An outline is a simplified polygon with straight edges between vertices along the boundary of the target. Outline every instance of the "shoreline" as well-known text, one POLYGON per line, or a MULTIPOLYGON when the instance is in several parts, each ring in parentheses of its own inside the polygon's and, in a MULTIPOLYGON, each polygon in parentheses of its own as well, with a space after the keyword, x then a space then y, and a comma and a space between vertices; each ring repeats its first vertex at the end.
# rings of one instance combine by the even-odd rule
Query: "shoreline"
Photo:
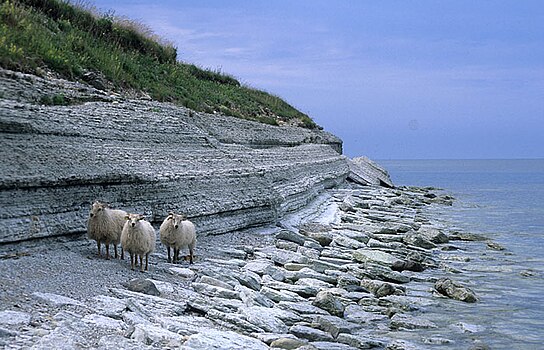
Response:
MULTIPOLYGON (((150 271, 144 274, 130 270, 128 261, 98 259, 93 241, 64 239, 25 249, 25 243, 19 243, 20 254, 9 257, 3 252, 0 262, 4 271, 0 318, 1 342, 8 348, 55 348, 60 347, 127 348, 255 348, 304 346, 308 349, 345 349, 356 348, 419 349, 439 344, 443 349, 485 345, 477 340, 478 325, 459 323, 427 310, 438 310, 443 303, 465 303, 440 295, 434 287, 438 278, 447 275, 455 282, 455 271, 448 271, 436 252, 455 250, 455 243, 446 243, 442 231, 424 230, 420 227, 432 226, 432 218, 427 206, 432 202, 450 203, 452 199, 427 189, 411 188, 393 189, 353 185, 328 190, 304 209, 283 218, 278 227, 263 227, 215 236, 200 237, 196 250, 197 259, 194 265, 166 263, 166 249, 160 244, 150 259, 150 271), (128 290, 127 283, 133 279, 150 279, 160 295, 154 296, 128 290), (413 261, 412 269, 426 268, 423 272, 399 271, 399 262, 413 261)), ((446 233, 450 238, 476 239, 476 236, 446 233)))

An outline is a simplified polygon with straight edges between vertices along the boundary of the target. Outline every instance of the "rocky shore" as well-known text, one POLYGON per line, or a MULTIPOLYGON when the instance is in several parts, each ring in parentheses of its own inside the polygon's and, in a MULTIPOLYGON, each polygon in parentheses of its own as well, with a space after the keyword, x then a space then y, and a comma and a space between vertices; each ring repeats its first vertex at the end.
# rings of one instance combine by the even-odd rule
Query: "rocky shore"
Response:
POLYGON ((283 217, 277 225, 199 238, 194 265, 184 262, 175 265, 166 262, 166 249, 160 245, 150 260, 150 271, 144 274, 130 270, 128 261, 98 259, 94 244, 83 237, 58 238, 3 245, 1 252, 0 344, 8 349, 62 349, 85 348, 110 349, 345 349, 424 349, 438 346, 442 349, 487 348, 477 340, 478 325, 455 322, 437 312, 444 303, 476 303, 479 297, 456 280, 456 270, 449 262, 466 263, 456 244, 462 240, 476 240, 482 238, 468 233, 446 231, 435 227, 429 207, 451 204, 452 198, 432 189, 367 186, 346 183, 341 187, 327 190, 303 210, 283 217))

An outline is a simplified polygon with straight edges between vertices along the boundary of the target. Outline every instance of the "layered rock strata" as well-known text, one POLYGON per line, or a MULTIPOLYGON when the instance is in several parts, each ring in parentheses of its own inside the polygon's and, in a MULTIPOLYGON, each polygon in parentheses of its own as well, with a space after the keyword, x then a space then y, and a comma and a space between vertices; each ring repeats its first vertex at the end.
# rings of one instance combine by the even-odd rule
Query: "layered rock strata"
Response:
MULTIPOLYGON (((375 187, 359 187, 351 189, 336 189, 327 191, 322 209, 290 230, 280 229, 265 235, 256 229, 224 235, 203 237, 198 246, 195 264, 167 264, 165 248, 161 246, 151 257, 149 273, 143 274, 130 270, 128 261, 97 259, 92 242, 78 241, 36 246, 16 259, 2 255, 5 273, 1 276, 0 323, 0 344, 16 348, 48 349, 53 348, 144 349, 265 349, 272 348, 295 349, 426 349, 429 344, 452 345, 445 348, 470 348, 478 334, 451 327, 451 319, 442 315, 450 306, 438 307, 446 298, 432 290, 437 278, 449 273, 440 255, 449 255, 447 240, 452 233, 436 228, 422 209, 426 203, 426 191, 386 189, 375 187), (354 211, 338 208, 349 197, 354 211), (420 237, 416 241, 405 237, 420 237), (332 216, 322 213, 334 211, 332 216)), ((290 216, 285 221, 298 221, 290 216)))
POLYGON ((86 218, 90 203, 97 199, 109 202, 112 207, 145 214, 152 221, 158 224, 170 210, 185 212, 197 226, 199 234, 216 234, 272 222, 285 213, 303 206, 325 189, 336 186, 344 181, 349 171, 346 159, 341 153, 342 141, 327 132, 287 126, 277 127, 225 116, 198 113, 167 103, 124 99, 95 89, 87 85, 1 70, 0 79, 0 243, 81 232, 85 231, 86 218), (73 105, 63 106, 46 106, 38 104, 44 96, 55 97, 73 105))

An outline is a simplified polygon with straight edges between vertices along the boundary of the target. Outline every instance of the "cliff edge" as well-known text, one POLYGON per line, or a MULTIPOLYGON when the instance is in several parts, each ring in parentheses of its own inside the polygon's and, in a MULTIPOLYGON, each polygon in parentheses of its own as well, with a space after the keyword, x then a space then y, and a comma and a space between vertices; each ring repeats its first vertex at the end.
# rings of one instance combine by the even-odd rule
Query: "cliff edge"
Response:
POLYGON ((176 105, 145 100, 132 100, 98 90, 88 85, 54 78, 45 79, 37 76, 0 69, 0 162, 0 243, 67 234, 84 232, 90 203, 97 199, 106 201, 113 207, 146 214, 151 221, 157 223, 171 210, 185 212, 196 224, 200 234, 216 234, 272 222, 285 213, 302 207, 324 189, 338 185, 346 179, 349 169, 346 158, 341 155, 342 141, 328 132, 289 126, 273 126, 226 116, 198 113, 176 105), (64 105, 43 105, 43 96, 63 96, 64 105))

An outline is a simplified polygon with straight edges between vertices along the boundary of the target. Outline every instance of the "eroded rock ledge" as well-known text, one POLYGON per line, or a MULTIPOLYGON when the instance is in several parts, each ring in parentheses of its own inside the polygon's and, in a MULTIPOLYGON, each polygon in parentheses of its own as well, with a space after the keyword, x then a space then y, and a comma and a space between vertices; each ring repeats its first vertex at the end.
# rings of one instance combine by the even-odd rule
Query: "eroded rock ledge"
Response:
POLYGON ((0 243, 80 232, 84 232, 89 203, 97 199, 107 201, 113 207, 147 214, 152 221, 158 222, 171 210, 185 211, 198 227, 201 234, 216 234, 272 222, 284 213, 302 207, 324 189, 335 186, 344 181, 349 171, 346 158, 341 155, 342 141, 328 132, 294 127, 277 127, 224 116, 196 113, 172 104, 141 100, 129 100, 97 90, 89 86, 57 79, 46 79, 26 74, 0 70, 0 154, 2 166, 0 170, 0 243), (45 106, 39 104, 41 96, 61 96, 75 105, 66 106, 45 106))

